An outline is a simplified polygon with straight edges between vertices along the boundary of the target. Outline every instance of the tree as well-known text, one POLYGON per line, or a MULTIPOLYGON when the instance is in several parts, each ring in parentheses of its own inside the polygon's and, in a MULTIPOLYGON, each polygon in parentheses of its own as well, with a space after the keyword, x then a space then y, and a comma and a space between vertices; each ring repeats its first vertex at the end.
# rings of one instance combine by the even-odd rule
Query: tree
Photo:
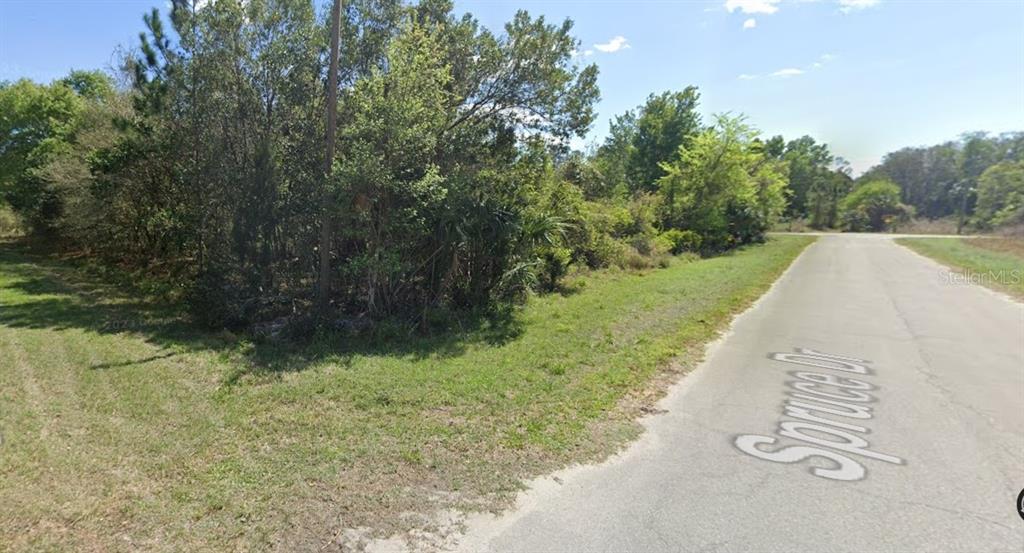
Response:
POLYGON ((695 87, 690 86, 679 92, 665 92, 659 95, 650 95, 643 106, 639 108, 631 138, 631 147, 625 166, 625 172, 632 190, 650 192, 657 189, 657 180, 664 175, 660 163, 672 160, 681 146, 686 146, 692 138, 700 129, 700 118, 696 111, 699 99, 699 93, 695 87))
POLYGON ((840 203, 840 215, 844 228, 851 231, 873 231, 878 232, 891 229, 894 225, 907 220, 913 215, 913 208, 900 203, 900 188, 890 181, 876 180, 859 185, 840 203))
POLYGON ((861 177, 861 181, 880 179, 890 180, 900 187, 902 202, 915 208, 916 214, 929 218, 937 218, 955 215, 961 229, 974 210, 974 203, 980 175, 989 167, 1003 160, 1020 160, 1024 133, 1007 133, 997 136, 990 136, 985 133, 966 133, 957 141, 926 147, 906 148, 887 154, 879 165, 872 168, 861 177))
MULTIPOLYGON (((90 104, 98 102, 103 91, 83 87, 79 89, 72 87, 84 73, 73 72, 69 78, 49 85, 42 85, 26 80, 0 85, 0 198, 7 203, 38 232, 53 233, 63 210, 62 197, 52 181, 47 179, 44 169, 55 159, 68 153, 76 139, 76 134, 83 130, 83 115, 90 104), (90 96, 79 94, 79 90, 90 96)), ((102 74, 88 74, 99 89, 103 80, 102 74)), ((106 79, 106 90, 110 89, 109 79, 106 79)))
POLYGON ((321 229, 319 243, 319 270, 316 297, 316 308, 321 318, 327 313, 329 299, 331 272, 330 267, 332 235, 332 205, 327 180, 329 182, 334 161, 337 105, 338 74, 341 6, 341 0, 334 0, 331 11, 331 28, 326 110, 326 129, 324 167, 325 184, 321 193, 321 229))
POLYGON ((783 157, 789 164, 789 182, 790 196, 788 210, 790 216, 812 215, 812 226, 819 227, 825 226, 825 214, 828 210, 823 201, 830 196, 825 192, 831 181, 831 172, 829 168, 833 159, 826 144, 818 144, 810 135, 788 142, 783 157), (817 194, 818 205, 816 212, 809 209, 809 197, 817 194))
MULTIPOLYGON (((577 67, 572 56, 579 43, 571 35, 571 22, 554 25, 519 11, 500 37, 491 34, 470 17, 454 18, 450 2, 432 1, 416 6, 416 24, 431 36, 422 63, 434 63, 450 72, 440 115, 445 119, 440 131, 430 136, 436 143, 426 164, 413 172, 402 169, 403 179, 418 179, 433 163, 438 179, 421 181, 425 204, 406 209, 394 201, 409 197, 380 189, 386 209, 369 194, 365 199, 368 211, 381 219, 368 228, 380 229, 386 247, 368 244, 360 237, 352 244, 354 267, 387 269, 389 277, 364 278, 364 282, 378 282, 380 292, 374 294, 374 308, 389 314, 401 310, 421 315, 429 308, 478 306, 514 296, 533 280, 545 244, 560 226, 556 216, 539 206, 539 191, 551 183, 551 156, 565 151, 569 137, 584 135, 593 118, 593 102, 597 99, 596 66, 577 67), (415 233, 399 231, 400 225, 414 223, 427 230, 415 233), (444 203, 434 202, 434 191, 443 195, 444 203), (363 261, 381 260, 384 265, 363 265, 363 261)), ((403 167, 402 155, 388 155, 385 161, 397 168, 403 167)), ((422 86, 423 94, 416 102, 429 100, 434 87, 422 86)), ((408 117, 397 108, 394 117, 408 117)), ((423 121, 436 121, 434 113, 423 121)))
POLYGON ((328 35, 318 26, 312 4, 304 0, 263 0, 199 3, 176 0, 171 8, 171 28, 166 30, 158 12, 148 14, 139 55, 128 63, 133 79, 134 115, 129 119, 126 134, 114 147, 96 152, 94 169, 99 183, 95 193, 110 205, 108 246, 121 242, 127 247, 107 249, 134 264, 159 263, 180 277, 190 303, 200 317, 213 325, 237 325, 297 308, 288 299, 308 306, 309 294, 297 297, 293 290, 311 290, 315 268, 318 195, 323 173, 324 68, 321 63, 322 41, 328 35))
POLYGON ((850 170, 839 157, 835 162, 838 167, 823 172, 815 179, 807 195, 807 208, 810 219, 810 226, 814 228, 836 228, 838 221, 839 203, 852 190, 854 182, 849 175, 850 170))
POLYGON ((411 285, 423 268, 424 251, 432 246, 428 239, 433 233, 433 219, 443 213, 448 192, 434 157, 440 146, 438 141, 448 121, 447 88, 451 83, 451 73, 441 61, 441 53, 435 37, 420 25, 409 25, 388 46, 388 71, 376 70, 344 94, 343 115, 347 123, 338 136, 345 149, 336 157, 336 176, 339 184, 354 201, 351 205, 335 205, 333 214, 345 218, 347 230, 341 234, 355 248, 346 256, 360 289, 364 291, 365 307, 375 315, 393 313, 404 302, 419 306, 424 298, 405 295, 422 291, 411 285))
POLYGON ((700 235, 704 249, 716 250, 763 239, 763 234, 785 206, 784 192, 786 172, 784 163, 767 158, 754 130, 745 123, 742 117, 718 115, 714 127, 697 135, 690 146, 680 146, 675 160, 660 165, 665 174, 658 182, 664 213, 662 220, 665 227, 694 231, 700 235))
POLYGON ((636 117, 632 111, 628 111, 624 114, 614 116, 610 123, 608 136, 592 158, 592 162, 599 175, 600 184, 591 195, 595 197, 609 197, 617 193, 624 196, 634 190, 627 175, 627 167, 631 158, 635 153, 634 139, 637 133, 636 117))
POLYGON ((977 203, 974 216, 977 226, 987 229, 1007 225, 1015 225, 1024 223, 1024 162, 1004 161, 988 168, 978 179, 977 203))
POLYGON ((106 74, 100 71, 72 70, 67 77, 60 79, 58 83, 70 88, 79 96, 87 100, 103 102, 110 101, 115 97, 116 93, 111 78, 106 74))
POLYGON ((763 151, 766 157, 777 160, 782 160, 785 154, 786 143, 784 139, 781 135, 776 135, 765 141, 763 151))
MULTIPOLYGON (((597 67, 580 65, 571 21, 553 22, 520 11, 498 32, 490 32, 469 15, 456 14, 450 0, 348 0, 331 5, 329 18, 318 18, 312 0, 172 1, 169 22, 157 10, 147 14, 139 48, 125 64, 131 90, 116 89, 101 73, 78 71, 48 86, 26 82, 0 84, 0 196, 59 242, 108 261, 165 277, 205 322, 240 327, 284 316, 296 321, 331 310, 347 318, 395 318, 427 324, 431 313, 487 308, 514 301, 530 291, 554 290, 572 265, 653 267, 671 252, 714 252, 761 240, 792 194, 794 216, 808 217, 814 226, 886 227, 910 213, 890 189, 857 188, 827 147, 806 136, 787 143, 780 135, 764 140, 741 117, 717 116, 709 129, 701 126, 696 88, 650 96, 642 106, 613 119, 608 139, 593 152, 570 152, 570 140, 586 135, 595 115, 597 67)), ((984 189, 983 220, 1014 219, 1016 168, 986 171, 993 163, 1020 159, 1021 135, 966 136, 963 143, 891 155, 875 172, 900 175, 904 195, 930 213, 953 213, 958 201, 970 212, 972 185, 984 189)))

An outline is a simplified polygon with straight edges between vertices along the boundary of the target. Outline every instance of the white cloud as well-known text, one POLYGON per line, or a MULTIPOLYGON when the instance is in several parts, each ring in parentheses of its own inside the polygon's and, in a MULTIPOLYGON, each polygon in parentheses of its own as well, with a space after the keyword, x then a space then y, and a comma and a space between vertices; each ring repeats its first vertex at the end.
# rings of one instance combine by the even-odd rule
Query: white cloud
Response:
POLYGON ((609 53, 616 52, 620 50, 630 48, 627 38, 621 36, 615 36, 606 43, 594 44, 594 48, 602 52, 609 53))
MULTIPOLYGON (((802 75, 810 71, 821 69, 838 57, 834 55, 826 53, 818 57, 818 59, 810 63, 803 69, 796 67, 788 67, 769 73, 765 76, 770 78, 783 79, 802 75)), ((752 80, 760 78, 757 74, 747 74, 745 73, 738 76, 739 80, 752 80)))
POLYGON ((782 0, 725 0, 725 7, 730 13, 738 9, 743 13, 748 14, 759 14, 757 13, 770 14, 774 13, 779 10, 777 4, 782 0))
POLYGON ((840 9, 843 13, 847 13, 872 7, 879 4, 881 0, 839 0, 840 9))
POLYGON ((773 77, 782 78, 786 78, 803 74, 804 72, 803 70, 796 68, 785 68, 774 72, 770 75, 773 77))
POLYGON ((578 57, 587 57, 592 56, 594 52, 591 48, 583 51, 573 50, 571 54, 573 58, 578 57))
POLYGON ((755 28, 757 24, 756 20, 753 18, 749 18, 744 21, 743 25, 743 29, 748 29, 755 28))
POLYGON ((819 69, 823 67, 827 64, 834 60, 836 57, 835 55, 826 53, 819 56, 818 60, 814 61, 811 65, 811 69, 819 69))

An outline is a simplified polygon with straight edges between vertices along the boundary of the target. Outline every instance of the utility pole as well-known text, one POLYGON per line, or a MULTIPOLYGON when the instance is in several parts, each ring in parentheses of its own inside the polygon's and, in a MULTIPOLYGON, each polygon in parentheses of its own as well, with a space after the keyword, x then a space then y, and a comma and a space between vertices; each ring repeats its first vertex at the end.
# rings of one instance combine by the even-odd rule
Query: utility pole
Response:
POLYGON ((324 165, 324 185, 321 191, 321 229, 319 243, 319 275, 316 293, 316 309, 318 317, 323 318, 327 315, 330 289, 330 258, 332 239, 332 199, 329 190, 335 147, 339 53, 341 0, 334 0, 331 13, 331 30, 329 68, 327 91, 325 152, 324 165))

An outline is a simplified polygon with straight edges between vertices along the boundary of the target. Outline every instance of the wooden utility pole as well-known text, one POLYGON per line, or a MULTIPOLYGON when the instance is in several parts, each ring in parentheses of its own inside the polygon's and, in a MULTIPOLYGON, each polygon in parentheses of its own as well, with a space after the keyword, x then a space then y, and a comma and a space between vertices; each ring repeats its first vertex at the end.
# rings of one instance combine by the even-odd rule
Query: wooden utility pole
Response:
POLYGON ((317 315, 322 318, 328 313, 328 307, 330 288, 330 258, 332 239, 332 210, 333 204, 330 192, 330 181, 335 149, 340 29, 341 0, 334 0, 331 13, 331 30, 329 68, 327 91, 325 152, 324 165, 324 185, 321 192, 321 228, 319 244, 319 275, 316 293, 316 305, 317 315))

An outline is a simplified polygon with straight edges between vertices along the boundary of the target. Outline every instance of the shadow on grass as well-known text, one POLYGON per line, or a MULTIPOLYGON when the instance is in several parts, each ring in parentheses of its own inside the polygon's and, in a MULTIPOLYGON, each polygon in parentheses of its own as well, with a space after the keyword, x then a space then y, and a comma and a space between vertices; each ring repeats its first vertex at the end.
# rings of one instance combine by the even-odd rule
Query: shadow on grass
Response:
POLYGON ((355 356, 382 356, 419 358, 460 356, 473 344, 502 345, 518 338, 524 330, 513 309, 482 313, 455 313, 433 325, 428 332, 419 332, 416 327, 381 323, 369 334, 318 333, 290 341, 254 342, 243 340, 228 332, 207 331, 190 322, 182 306, 145 298, 141 293, 126 286, 114 286, 52 256, 33 253, 14 241, 0 241, 0 325, 13 328, 63 330, 76 329, 101 335, 134 334, 152 344, 171 351, 136 360, 97 364, 91 369, 109 369, 141 365, 187 352, 213 351, 236 354, 241 363, 225 377, 224 385, 235 385, 245 376, 301 371, 326 358, 345 366, 349 365, 355 356))
POLYGON ((168 352, 166 353, 154 355, 139 359, 120 362, 102 363, 91 366, 90 369, 97 370, 117 368, 140 365, 151 362, 176 356, 178 354, 174 352, 168 352))
POLYGON ((225 377, 223 385, 229 388, 248 376, 263 377, 304 370, 310 366, 325 359, 346 368, 350 366, 356 356, 407 358, 413 360, 428 358, 451 358, 463 355, 472 344, 500 346, 513 341, 522 335, 524 329, 521 321, 511 308, 498 312, 453 314, 445 324, 435 325, 426 333, 416 330, 411 326, 392 326, 384 321, 382 330, 354 335, 339 333, 321 333, 310 337, 306 342, 293 340, 254 344, 243 352, 246 360, 225 377))

